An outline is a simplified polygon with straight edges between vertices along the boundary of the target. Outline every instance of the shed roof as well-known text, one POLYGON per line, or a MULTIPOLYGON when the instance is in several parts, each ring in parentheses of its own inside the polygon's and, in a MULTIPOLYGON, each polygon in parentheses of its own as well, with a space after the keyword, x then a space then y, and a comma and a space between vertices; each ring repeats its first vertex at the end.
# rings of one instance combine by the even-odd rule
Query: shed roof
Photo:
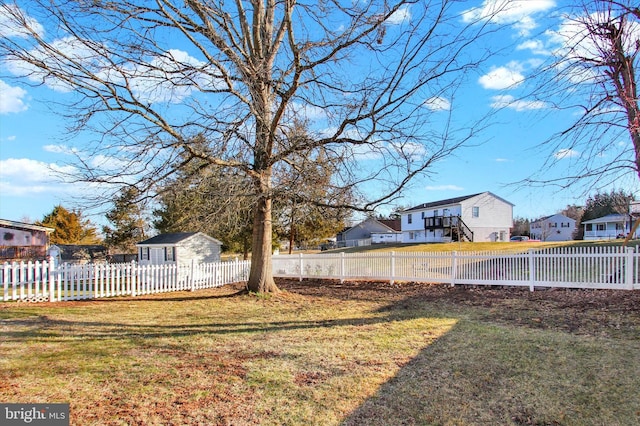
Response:
POLYGON ((171 233, 161 234, 140 242, 136 245, 174 245, 179 243, 194 236, 199 234, 212 241, 218 244, 222 244, 220 241, 201 232, 182 232, 178 233, 171 233))

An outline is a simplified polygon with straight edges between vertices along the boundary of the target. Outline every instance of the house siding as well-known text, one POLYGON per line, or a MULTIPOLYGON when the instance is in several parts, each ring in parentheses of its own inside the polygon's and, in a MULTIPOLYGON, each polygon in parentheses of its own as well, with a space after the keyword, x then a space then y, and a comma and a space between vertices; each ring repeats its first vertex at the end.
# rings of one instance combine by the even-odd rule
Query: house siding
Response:
POLYGON ((510 235, 510 231, 513 221, 513 205, 486 191, 453 204, 432 205, 428 208, 421 209, 419 208, 406 211, 402 214, 403 243, 437 242, 446 242, 443 229, 425 229, 424 218, 436 216, 460 216, 463 221, 474 233, 474 241, 507 241, 510 235), (474 211, 478 213, 478 217, 474 217, 474 211))
POLYGON ((49 233, 55 229, 41 226, 28 224, 0 219, 0 259, 5 260, 33 260, 44 259, 47 255, 46 251, 49 245, 49 233))
MULTIPOLYGON (((198 263, 204 263, 217 262, 221 261, 221 242, 202 233, 195 233, 177 241, 161 242, 155 236, 148 244, 146 241, 138 244, 139 263, 144 264, 171 264, 176 263, 180 265, 189 265, 193 262, 198 263)), ((164 234, 172 236, 175 234, 164 234)))
MULTIPOLYGON (((389 242, 390 237, 381 235, 394 234, 394 230, 388 226, 380 222, 376 219, 370 218, 338 234, 336 239, 337 241, 346 243, 350 241, 352 242, 371 239, 374 243, 389 242)), ((393 241, 402 239, 398 236, 399 237, 392 237, 393 241)))
POLYGON ((558 214, 530 223, 530 234, 531 238, 538 239, 542 241, 569 241, 573 239, 573 236, 576 229, 576 221, 562 214, 558 214))
MULTIPOLYGON (((583 222, 584 230, 584 240, 601 240, 614 239, 621 234, 626 235, 631 231, 632 225, 631 217, 626 215, 611 214, 607 216, 583 222)), ((640 238, 640 229, 637 229, 633 238, 640 238)))
POLYGON ((219 262, 221 258, 221 248, 219 244, 214 244, 204 236, 197 235, 181 242, 176 245, 176 261, 180 264, 189 264, 192 260, 198 263, 204 263, 219 262))

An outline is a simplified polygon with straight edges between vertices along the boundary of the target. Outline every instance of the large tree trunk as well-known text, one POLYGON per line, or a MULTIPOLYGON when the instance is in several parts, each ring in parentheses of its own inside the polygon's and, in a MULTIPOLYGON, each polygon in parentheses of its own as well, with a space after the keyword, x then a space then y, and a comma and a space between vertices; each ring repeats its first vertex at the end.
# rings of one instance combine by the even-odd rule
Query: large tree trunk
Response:
POLYGON ((272 293, 280 291, 273 280, 272 265, 272 199, 268 192, 260 197, 254 211, 252 256, 250 273, 247 285, 248 290, 257 293, 272 293))

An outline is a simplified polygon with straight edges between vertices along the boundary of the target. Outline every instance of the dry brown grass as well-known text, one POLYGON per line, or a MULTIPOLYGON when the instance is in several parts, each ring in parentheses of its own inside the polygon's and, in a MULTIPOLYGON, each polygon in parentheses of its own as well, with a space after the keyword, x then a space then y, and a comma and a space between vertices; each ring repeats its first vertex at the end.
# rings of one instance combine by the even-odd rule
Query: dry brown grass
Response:
POLYGON ((414 284, 356 283, 279 281, 286 292, 276 297, 259 297, 242 292, 240 285, 192 293, 176 293, 147 297, 36 305, 0 304, 0 400, 14 402, 70 402, 73 425, 159 424, 307 425, 432 424, 635 424, 640 418, 640 298, 639 292, 585 291, 541 291, 533 293, 518 289, 478 289, 414 284))

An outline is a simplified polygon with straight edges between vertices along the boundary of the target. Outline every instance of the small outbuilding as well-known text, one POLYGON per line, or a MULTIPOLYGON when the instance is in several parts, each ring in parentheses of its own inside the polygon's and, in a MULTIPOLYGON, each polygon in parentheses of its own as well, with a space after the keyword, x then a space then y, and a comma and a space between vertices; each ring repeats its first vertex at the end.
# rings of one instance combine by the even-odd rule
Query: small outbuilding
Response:
POLYGON ((189 265, 193 262, 198 263, 203 263, 220 262, 222 242, 201 232, 185 232, 183 233, 170 233, 158 235, 143 241, 137 244, 139 263, 143 265, 180 264, 189 265))

